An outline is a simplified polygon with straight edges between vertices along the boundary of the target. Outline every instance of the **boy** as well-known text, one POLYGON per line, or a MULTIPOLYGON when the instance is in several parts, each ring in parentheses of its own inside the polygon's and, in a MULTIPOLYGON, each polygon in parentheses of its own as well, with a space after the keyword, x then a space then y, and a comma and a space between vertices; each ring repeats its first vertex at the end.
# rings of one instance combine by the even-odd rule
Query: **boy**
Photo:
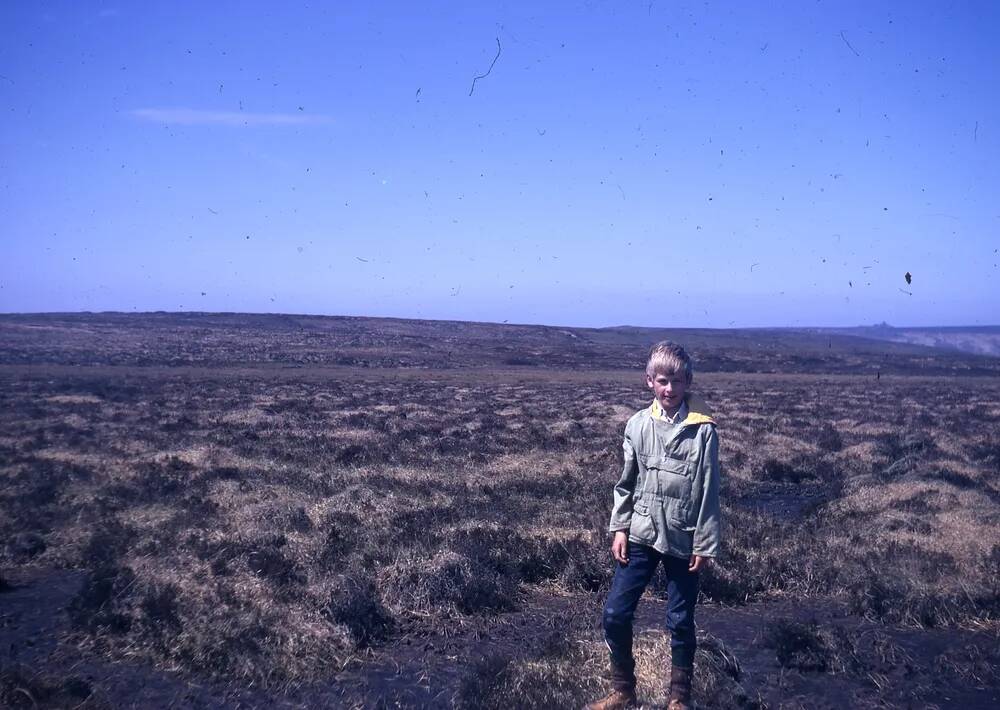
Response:
POLYGON ((586 710, 619 710, 636 703, 634 664, 632 653, 632 619, 640 597, 661 561, 664 567, 668 600, 666 626, 671 632, 671 669, 668 710, 692 709, 691 686, 696 645, 694 615, 698 591, 698 573, 718 554, 720 536, 718 441, 714 423, 701 399, 688 393, 693 373, 691 359, 681 346, 664 340, 651 348, 646 369, 646 380, 655 397, 651 405, 632 416, 625 427, 623 473, 615 487, 610 529, 614 536, 610 552, 618 564, 603 614, 603 627, 611 659, 612 691, 608 696, 587 706, 586 710))

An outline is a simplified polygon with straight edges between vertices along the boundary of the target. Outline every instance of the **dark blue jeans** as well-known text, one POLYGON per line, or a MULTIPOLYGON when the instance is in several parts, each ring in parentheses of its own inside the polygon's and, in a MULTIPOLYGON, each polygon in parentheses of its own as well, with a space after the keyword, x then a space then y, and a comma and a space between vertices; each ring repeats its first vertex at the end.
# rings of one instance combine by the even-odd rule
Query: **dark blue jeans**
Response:
POLYGON ((628 546, 628 564, 617 566, 603 614, 603 625, 606 641, 610 651, 612 663, 634 683, 633 632, 633 617, 641 595, 653 577, 658 564, 663 563, 667 583, 666 588, 668 603, 666 615, 666 627, 671 633, 671 654, 673 667, 692 668, 696 648, 695 619, 694 615, 698 592, 698 574, 688 571, 689 560, 662 554, 651 547, 629 541, 628 546))

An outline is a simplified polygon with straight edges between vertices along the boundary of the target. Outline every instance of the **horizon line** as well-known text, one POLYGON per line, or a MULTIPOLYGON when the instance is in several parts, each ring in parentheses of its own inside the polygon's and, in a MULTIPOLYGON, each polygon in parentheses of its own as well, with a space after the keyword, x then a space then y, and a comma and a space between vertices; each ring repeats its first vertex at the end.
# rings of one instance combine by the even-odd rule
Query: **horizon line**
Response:
POLYGON ((270 311, 212 311, 190 310, 169 311, 165 310, 126 311, 116 310, 80 310, 76 311, 0 311, 0 316, 36 316, 115 315, 135 316, 146 315, 255 316, 275 316, 410 321, 481 324, 518 327, 564 328, 586 330, 606 330, 628 328, 643 330, 711 330, 716 331, 737 330, 830 330, 888 328, 893 330, 964 329, 1000 328, 1000 324, 928 325, 893 325, 883 321, 879 323, 829 326, 811 325, 795 325, 773 326, 751 325, 718 327, 708 326, 650 326, 623 324, 596 326, 581 326, 552 323, 527 323, 485 320, 466 320, 451 318, 432 318, 393 316, 316 313, 301 313, 270 311))

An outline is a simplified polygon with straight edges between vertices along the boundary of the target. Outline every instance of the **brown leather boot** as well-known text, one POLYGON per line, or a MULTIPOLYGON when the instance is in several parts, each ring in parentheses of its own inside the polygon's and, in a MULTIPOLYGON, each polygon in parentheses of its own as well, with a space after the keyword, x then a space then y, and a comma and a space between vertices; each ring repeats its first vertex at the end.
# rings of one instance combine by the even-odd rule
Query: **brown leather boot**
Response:
POLYGON ((672 667, 671 671, 669 691, 668 710, 693 710, 694 706, 691 699, 692 691, 693 668, 672 667))
POLYGON ((583 710, 623 710, 635 706, 636 702, 636 697, 634 688, 622 687, 614 687, 608 695, 586 705, 583 710))
POLYGON ((618 667, 612 662, 611 670, 612 690, 608 695, 585 706, 583 710, 625 710, 636 705, 635 682, 634 673, 618 667))

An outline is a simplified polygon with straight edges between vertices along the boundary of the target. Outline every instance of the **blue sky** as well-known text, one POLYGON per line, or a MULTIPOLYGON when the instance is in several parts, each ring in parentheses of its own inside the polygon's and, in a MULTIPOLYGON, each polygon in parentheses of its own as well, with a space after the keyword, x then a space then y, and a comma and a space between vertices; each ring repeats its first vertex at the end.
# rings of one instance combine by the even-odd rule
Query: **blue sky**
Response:
POLYGON ((680 3, 646 2, 540 3, 170 3, 6 2, 0 6, 5 39, 0 48, 0 311, 177 310, 348 314, 597 326, 622 324, 689 327, 996 324, 1000 290, 1000 162, 996 73, 1000 65, 1000 6, 995 3, 680 3))

